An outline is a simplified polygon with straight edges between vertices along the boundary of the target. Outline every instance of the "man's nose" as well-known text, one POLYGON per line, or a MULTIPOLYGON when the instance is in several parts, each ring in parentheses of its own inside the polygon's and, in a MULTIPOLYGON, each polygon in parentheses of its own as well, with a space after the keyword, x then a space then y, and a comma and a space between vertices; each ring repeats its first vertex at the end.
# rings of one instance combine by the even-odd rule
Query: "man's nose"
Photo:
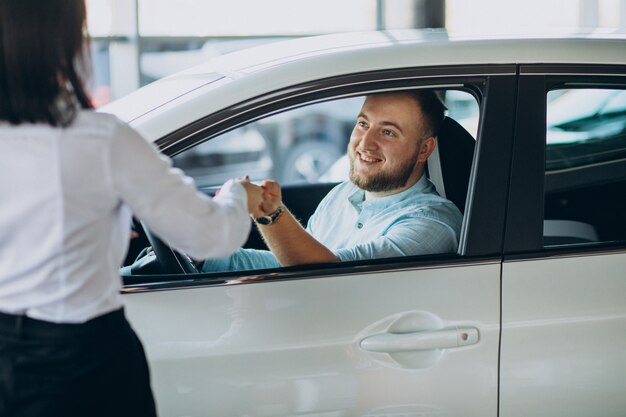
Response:
POLYGON ((375 149, 378 145, 377 141, 378 137, 376 131, 373 129, 369 129, 362 135, 361 140, 360 147, 366 149, 375 149))

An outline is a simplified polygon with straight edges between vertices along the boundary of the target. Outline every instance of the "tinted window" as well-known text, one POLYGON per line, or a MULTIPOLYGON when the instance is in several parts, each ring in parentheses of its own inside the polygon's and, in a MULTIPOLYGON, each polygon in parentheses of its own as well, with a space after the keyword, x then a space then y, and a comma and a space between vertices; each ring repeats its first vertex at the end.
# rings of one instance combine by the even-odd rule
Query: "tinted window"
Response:
POLYGON ((547 170, 555 170, 591 164, 598 162, 607 161, 626 156, 626 91, 609 89, 572 89, 551 91, 548 95, 547 132, 547 170))
POLYGON ((199 186, 216 186, 233 177, 248 175, 254 180, 275 179, 284 185, 299 183, 316 183, 321 175, 325 172, 344 154, 356 116, 362 103, 363 98, 351 98, 315 104, 271 116, 219 136, 174 157, 174 164, 195 178, 199 186))
POLYGON ((623 197, 626 193, 626 90, 616 89, 590 89, 551 90, 547 98, 546 173, 546 186, 544 236, 544 246, 580 244, 626 240, 626 224, 623 197))

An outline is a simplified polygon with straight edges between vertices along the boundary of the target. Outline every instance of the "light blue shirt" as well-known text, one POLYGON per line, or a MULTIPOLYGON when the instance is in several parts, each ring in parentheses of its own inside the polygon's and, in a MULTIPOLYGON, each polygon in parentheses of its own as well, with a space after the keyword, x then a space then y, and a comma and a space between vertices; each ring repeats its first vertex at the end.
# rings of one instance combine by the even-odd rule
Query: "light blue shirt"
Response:
MULTIPOLYGON (((381 198, 365 200, 365 191, 359 188, 351 182, 344 182, 333 188, 321 202, 308 222, 307 231, 317 240, 333 252, 340 261, 347 261, 441 253, 451 253, 457 250, 462 220, 462 214, 452 202, 438 195, 433 184, 424 176, 414 186, 400 193, 381 198)), ((274 268, 281 266, 270 251, 247 249, 241 249, 229 258, 209 260, 203 265, 203 271, 217 271, 274 268)))

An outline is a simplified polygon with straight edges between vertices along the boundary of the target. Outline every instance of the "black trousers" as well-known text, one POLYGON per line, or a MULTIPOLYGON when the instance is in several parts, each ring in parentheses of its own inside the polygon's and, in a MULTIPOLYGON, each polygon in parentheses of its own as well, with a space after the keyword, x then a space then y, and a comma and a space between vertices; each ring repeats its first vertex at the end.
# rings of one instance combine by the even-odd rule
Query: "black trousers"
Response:
POLYGON ((125 318, 123 310, 119 310, 80 324, 56 324, 24 317, 0 313, 0 417, 55 416, 71 417, 90 417, 157 416, 149 380, 149 370, 141 343, 125 318))

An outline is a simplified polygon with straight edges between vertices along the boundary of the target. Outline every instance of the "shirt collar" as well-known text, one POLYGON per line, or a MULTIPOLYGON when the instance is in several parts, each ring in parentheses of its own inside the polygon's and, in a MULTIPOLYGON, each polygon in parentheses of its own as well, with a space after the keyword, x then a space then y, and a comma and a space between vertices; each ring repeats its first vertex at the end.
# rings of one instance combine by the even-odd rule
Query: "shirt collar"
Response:
POLYGON ((348 196, 348 200, 355 208, 360 213, 364 205, 373 209, 381 209, 387 207, 403 200, 408 197, 421 193, 431 193, 431 183, 424 174, 423 174, 415 184, 409 188, 399 193, 376 199, 365 201, 365 191, 352 184, 356 190, 348 196))

